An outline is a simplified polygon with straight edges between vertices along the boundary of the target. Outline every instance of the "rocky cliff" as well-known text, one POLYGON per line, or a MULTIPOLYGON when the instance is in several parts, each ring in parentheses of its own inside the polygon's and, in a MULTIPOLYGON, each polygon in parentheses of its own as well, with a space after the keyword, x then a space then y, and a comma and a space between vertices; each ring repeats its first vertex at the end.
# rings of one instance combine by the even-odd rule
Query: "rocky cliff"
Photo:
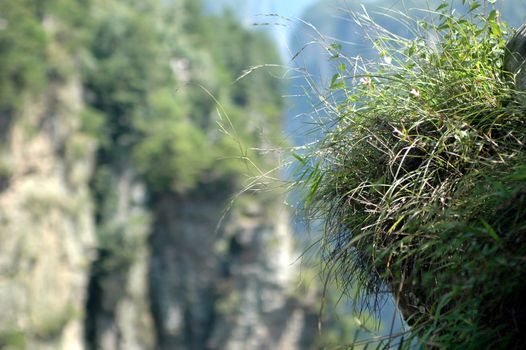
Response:
POLYGON ((54 82, 47 87, 47 91, 36 97, 27 97, 23 107, 14 116, 14 122, 2 141, 0 162, 2 170, 3 184, 0 195, 0 311, 0 348, 17 349, 83 349, 83 323, 89 268, 96 244, 92 202, 88 185, 93 165, 95 145, 94 140, 80 132, 80 115, 84 107, 81 81, 76 73, 63 80, 54 82))
MULTIPOLYGON (((143 76, 142 64, 151 69, 151 56, 160 61, 167 57, 159 47, 137 50, 133 40, 156 39, 142 7, 133 2, 93 2, 101 5, 88 26, 81 18, 69 19, 78 2, 52 1, 36 6, 10 1, 0 5, 0 45, 10 44, 0 54, 1 62, 12 63, 13 75, 0 75, 0 236, 0 349, 251 349, 306 349, 312 344, 317 320, 310 300, 295 296, 298 270, 293 265, 297 255, 288 225, 289 217, 280 199, 270 194, 242 195, 229 210, 225 210, 238 187, 232 179, 241 176, 241 170, 231 164, 220 171, 212 162, 236 148, 217 135, 213 103, 192 91, 183 94, 187 101, 161 92, 161 88, 143 76), (42 57, 42 85, 38 88, 19 84, 20 77, 23 60, 8 61, 17 41, 22 45, 20 57, 26 57, 26 40, 38 35, 40 46, 32 46, 42 57), (163 160, 157 170, 138 166, 133 145, 145 146, 139 150, 163 160), (210 137, 218 143, 208 145, 224 152, 205 157, 189 147, 210 137), (7 85, 19 94, 21 103, 5 106, 7 85), (13 25, 23 17, 31 21, 31 31, 24 32, 13 25), (162 118, 153 128, 149 113, 158 112, 162 118), (199 157, 209 159, 196 170, 191 167, 199 157), (146 118, 139 128, 130 116, 146 118), (163 124, 170 113, 175 115, 168 126, 163 124), (157 140, 166 154, 157 155, 157 140), (198 127, 193 125, 192 117, 201 118, 198 127), (182 186, 168 187, 179 180, 182 186), (148 59, 139 56, 148 50, 148 59), (128 33, 140 33, 136 39, 128 33), (148 105, 152 99, 158 106, 148 105)), ((236 86, 230 93, 230 81, 220 95, 236 94, 238 115, 258 104, 277 116, 280 112, 264 100, 265 93, 248 94, 249 88, 236 86)), ((215 62, 204 48, 180 50, 181 62, 192 62, 194 51, 206 62, 215 62)), ((241 135, 248 141, 255 137, 254 125, 239 117, 241 135)), ((251 36, 231 23, 248 41, 268 45, 263 36, 251 36)), ((210 72, 226 80, 230 62, 210 72)), ((200 72, 184 66, 184 75, 188 80, 200 72)), ((188 11, 195 11, 193 2, 187 2, 188 11)), ((151 75, 165 78, 165 70, 151 75)), ((175 38, 188 35, 177 31, 175 38)))
POLYGON ((150 215, 145 201, 146 188, 133 172, 132 168, 128 166, 111 173, 111 181, 114 186, 111 194, 116 202, 115 209, 107 218, 98 220, 99 238, 97 256, 91 267, 87 302, 86 337, 88 348, 113 350, 114 349, 155 349, 155 336, 150 309, 150 301, 148 287, 148 262, 150 251, 147 240, 150 232, 150 215))
POLYGON ((288 224, 288 215, 278 203, 264 203, 258 199, 243 200, 230 212, 224 213, 228 200, 221 196, 202 196, 184 197, 165 195, 154 204, 155 222, 149 246, 150 223, 143 184, 134 180, 130 168, 114 180, 119 211, 106 226, 123 233, 115 243, 122 249, 120 256, 109 254, 105 242, 96 242, 94 209, 88 186, 93 166, 95 142, 80 132, 77 115, 82 109, 81 88, 77 79, 52 86, 39 102, 29 103, 12 128, 3 150, 3 163, 10 170, 9 179, 0 195, 2 227, 0 231, 0 301, 3 312, 0 317, 0 348, 20 349, 154 349, 157 335, 161 349, 185 348, 190 349, 304 349, 312 342, 317 320, 311 304, 294 296, 297 272, 293 264, 297 257, 288 224), (87 329, 83 331, 84 317, 87 317, 87 329))
POLYGON ((296 258, 286 212, 277 203, 264 203, 259 198, 240 198, 240 203, 230 212, 225 214, 223 209, 227 203, 224 197, 211 195, 195 195, 191 199, 174 196, 166 196, 157 202, 157 226, 152 237, 151 286, 154 316, 156 320, 161 349, 187 348, 193 349, 302 349, 311 344, 316 325, 312 307, 294 296, 294 283, 297 276, 293 263, 296 258), (224 214, 223 224, 218 226, 219 221, 224 214))

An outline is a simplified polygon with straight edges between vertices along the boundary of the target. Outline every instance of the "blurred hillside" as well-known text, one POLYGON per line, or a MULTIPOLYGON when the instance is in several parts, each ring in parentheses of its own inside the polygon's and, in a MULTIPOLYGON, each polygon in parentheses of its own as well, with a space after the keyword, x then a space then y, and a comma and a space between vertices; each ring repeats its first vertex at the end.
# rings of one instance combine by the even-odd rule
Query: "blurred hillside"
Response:
POLYGON ((255 148, 268 149, 281 140, 282 86, 271 69, 257 71, 234 84, 234 80, 250 67, 265 63, 280 63, 275 46, 265 34, 245 29, 232 15, 206 15, 198 1, 3 0, 0 4, 0 244, 0 349, 136 349, 309 348, 314 342, 316 323, 315 296, 296 291, 297 274, 291 265, 297 255, 288 226, 288 215, 278 194, 244 191, 232 205, 230 200, 247 186, 247 177, 265 174, 275 166, 277 155, 261 155, 255 148))

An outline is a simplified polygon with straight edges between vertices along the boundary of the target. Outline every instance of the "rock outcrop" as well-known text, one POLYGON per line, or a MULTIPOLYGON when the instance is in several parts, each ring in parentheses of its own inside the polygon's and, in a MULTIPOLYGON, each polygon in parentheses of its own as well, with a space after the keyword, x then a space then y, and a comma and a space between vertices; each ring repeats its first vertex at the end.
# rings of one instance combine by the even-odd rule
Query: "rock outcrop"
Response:
POLYGON ((78 76, 74 75, 63 81, 56 82, 49 86, 46 93, 34 99, 29 98, 25 106, 16 116, 16 121, 2 142, 1 166, 4 179, 0 198, 0 348, 13 349, 83 349, 83 321, 89 268, 95 244, 93 209, 88 184, 91 174, 95 144, 91 138, 79 132, 80 124, 79 115, 84 107, 82 99, 82 86, 78 76))
MULTIPOLYGON (((26 33, 28 37, 41 35, 43 87, 21 92, 25 100, 7 115, 0 108, 0 349, 70 350, 93 349, 110 350, 193 349, 305 349, 312 345, 316 327, 316 310, 311 310, 314 303, 296 295, 296 254, 286 212, 278 199, 269 199, 270 195, 245 195, 225 214, 228 199, 238 188, 223 189, 222 185, 197 187, 183 195, 168 187, 161 190, 148 188, 146 177, 138 172, 130 147, 142 131, 134 130, 122 138, 96 127, 109 119, 123 129, 128 129, 129 115, 145 111, 136 94, 119 93, 113 96, 119 118, 94 103, 93 88, 80 67, 99 68, 96 61, 82 41, 90 27, 72 29, 80 18, 65 18, 78 2, 42 2, 26 12, 23 6, 7 20, 0 18, 4 26, 24 16, 33 16, 31 25, 35 32, 26 33), (137 103, 137 109, 120 111, 121 103, 137 103)), ((193 157, 190 146, 177 144, 173 156, 193 157)), ((125 53, 119 63, 127 73, 130 54, 125 53)), ((129 3, 115 1, 127 19, 129 3)), ((199 106, 188 105, 182 109, 186 112, 199 106)), ((105 89, 100 95, 109 98, 105 89)), ((180 113, 169 108, 167 113, 180 113)))
POLYGON ((225 202, 224 197, 204 195, 187 198, 164 196, 157 204, 157 221, 152 240, 151 285, 153 307, 161 349, 305 349, 312 343, 316 328, 315 313, 294 296, 293 284, 295 276, 293 264, 295 258, 292 239, 288 226, 288 216, 278 205, 266 205, 256 199, 238 204, 223 220, 223 225, 217 226, 222 216, 225 202))
POLYGON ((81 131, 79 114, 83 111, 82 87, 77 76, 55 84, 39 100, 28 103, 16 120, 2 149, 2 168, 7 175, 0 197, 0 309, 0 349, 156 349, 156 336, 162 349, 303 349, 312 344, 316 326, 316 312, 310 303, 296 297, 294 288, 297 276, 293 263, 297 259, 287 213, 277 200, 265 203, 261 198, 244 198, 226 215, 223 209, 227 203, 224 194, 190 196, 165 195, 155 201, 154 211, 155 223, 149 249, 148 237, 152 229, 144 185, 137 179, 130 167, 115 173, 115 194, 118 204, 112 219, 97 227, 121 233, 117 240, 108 244, 96 236, 95 212, 89 184, 94 165, 96 142, 81 131), (106 249, 112 245, 120 247, 119 255, 106 249), (150 314, 150 304, 155 318, 155 329, 150 314))
POLYGON ((87 302, 86 336, 88 348, 104 350, 146 350, 155 348, 155 336, 151 314, 148 287, 148 237, 150 230, 150 217, 146 202, 146 187, 134 174, 130 166, 114 172, 111 179, 114 191, 111 195, 116 199, 115 211, 105 219, 98 221, 98 230, 100 231, 97 258, 91 268, 89 291, 89 298, 87 302))

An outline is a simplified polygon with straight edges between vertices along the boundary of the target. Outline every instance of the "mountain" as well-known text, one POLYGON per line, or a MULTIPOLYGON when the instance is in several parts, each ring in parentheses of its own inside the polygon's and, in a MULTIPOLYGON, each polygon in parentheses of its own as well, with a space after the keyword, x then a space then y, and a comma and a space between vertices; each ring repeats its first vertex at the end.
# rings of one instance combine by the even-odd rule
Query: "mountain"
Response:
POLYGON ((291 264, 298 257, 288 223, 288 214, 280 194, 246 189, 246 176, 256 176, 275 167, 275 156, 263 156, 252 148, 267 148, 280 138, 281 84, 267 71, 258 71, 233 85, 233 81, 251 66, 279 60, 276 48, 267 35, 245 29, 232 15, 206 15, 198 1, 9 0, 0 2, 0 127, 0 349, 192 349, 251 348, 304 349, 314 344, 316 332, 316 293, 297 293, 298 271, 291 264))

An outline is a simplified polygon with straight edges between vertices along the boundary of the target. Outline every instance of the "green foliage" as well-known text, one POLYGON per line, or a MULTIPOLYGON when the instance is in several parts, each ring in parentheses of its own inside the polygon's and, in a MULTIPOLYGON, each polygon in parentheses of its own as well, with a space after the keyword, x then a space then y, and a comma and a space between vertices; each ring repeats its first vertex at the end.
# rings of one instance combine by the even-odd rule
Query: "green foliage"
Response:
POLYGON ((423 21, 414 24, 415 39, 409 40, 383 33, 375 43, 380 59, 360 67, 351 59, 347 60, 333 48, 328 48, 342 59, 341 71, 333 81, 333 97, 339 102, 329 108, 330 116, 324 138, 306 156, 297 156, 302 165, 300 185, 308 187, 311 216, 325 220, 324 246, 326 262, 345 288, 356 282, 370 292, 377 294, 386 283, 393 292, 407 321, 423 346, 446 348, 514 348, 524 343, 524 299, 526 272, 524 230, 526 226, 524 166, 526 133, 525 108, 513 97, 522 93, 513 91, 508 74, 501 69, 505 48, 507 28, 489 2, 464 1, 471 9, 465 14, 449 14, 446 2, 436 9, 433 22, 423 21))
POLYGON ((87 9, 87 1, 63 0, 5 0, 0 3, 0 67, 0 110, 5 118, 17 111, 23 101, 24 97, 41 91, 49 80, 53 78, 53 68, 59 68, 59 62, 52 62, 48 52, 50 42, 54 40, 71 49, 78 49, 87 41, 87 33, 84 29, 88 22, 88 17, 82 15, 87 9))
POLYGON ((26 341, 27 343, 26 335, 23 331, 14 329, 13 330, 0 332, 0 347, 4 348, 8 350, 17 350, 26 349, 26 341))
POLYGON ((136 162, 139 166, 139 170, 143 173, 155 192, 165 190, 177 192, 184 192, 192 188, 198 183, 200 174, 211 165, 212 161, 209 151, 211 146, 205 135, 192 123, 183 119, 176 124, 172 121, 158 123, 155 127, 150 126, 143 141, 139 144, 134 153, 136 162))
POLYGON ((23 96, 21 92, 27 89, 34 91, 43 86, 45 76, 46 48, 46 35, 39 21, 36 2, 29 0, 5 0, 0 3, 0 67, 0 110, 1 114, 10 113, 20 105, 23 96))
POLYGON ((247 169, 243 160, 244 144, 258 145, 265 141, 258 131, 259 126, 273 120, 273 131, 268 133, 274 138, 279 128, 280 104, 280 88, 275 79, 262 72, 232 84, 246 69, 271 57, 276 63, 278 54, 266 35, 249 32, 230 16, 212 17, 204 15, 199 2, 186 1, 176 4, 157 2, 146 4, 134 1, 101 3, 93 23, 95 32, 90 49, 92 56, 85 69, 86 84, 92 97, 92 107, 106 119, 102 125, 97 121, 84 123, 90 129, 99 129, 104 142, 99 158, 102 162, 115 163, 123 162, 130 154, 134 163, 155 194, 165 191, 184 192, 190 191, 200 184, 226 180, 234 186, 242 181, 241 172, 247 169), (229 119, 223 135, 216 130, 220 118, 229 119), (238 140, 232 143, 231 136, 238 140), (219 116, 217 104, 221 106, 219 116))
MULTIPOLYGON (((240 161, 219 160, 225 157, 235 157, 240 151, 236 142, 230 137, 218 134, 210 125, 201 128, 190 120, 192 108, 185 99, 188 95, 173 93, 165 89, 154 92, 149 100, 150 109, 147 117, 136 121, 137 129, 143 134, 142 138, 134 149, 134 160, 140 170, 145 176, 154 191, 165 191, 184 192, 192 189, 202 180, 205 172, 209 180, 217 180, 223 177, 238 176, 246 169, 240 161)), ((234 107, 229 108, 231 117, 238 115, 239 111, 234 107)))
POLYGON ((124 2, 107 2, 101 5, 100 17, 96 19, 93 29, 94 33, 90 50, 93 56, 92 64, 88 66, 85 74, 87 88, 95 98, 91 105, 106 115, 105 132, 110 142, 106 147, 107 152, 118 153, 131 146, 134 134, 133 127, 133 116, 145 107, 149 89, 155 85, 157 75, 166 73, 155 64, 160 53, 159 40, 154 30, 155 22, 152 17, 145 15, 124 2))
POLYGON ((104 130, 105 122, 104 115, 98 111, 89 107, 85 107, 79 115, 81 123, 80 131, 94 138, 102 145, 106 145, 108 141, 104 134, 104 130))

